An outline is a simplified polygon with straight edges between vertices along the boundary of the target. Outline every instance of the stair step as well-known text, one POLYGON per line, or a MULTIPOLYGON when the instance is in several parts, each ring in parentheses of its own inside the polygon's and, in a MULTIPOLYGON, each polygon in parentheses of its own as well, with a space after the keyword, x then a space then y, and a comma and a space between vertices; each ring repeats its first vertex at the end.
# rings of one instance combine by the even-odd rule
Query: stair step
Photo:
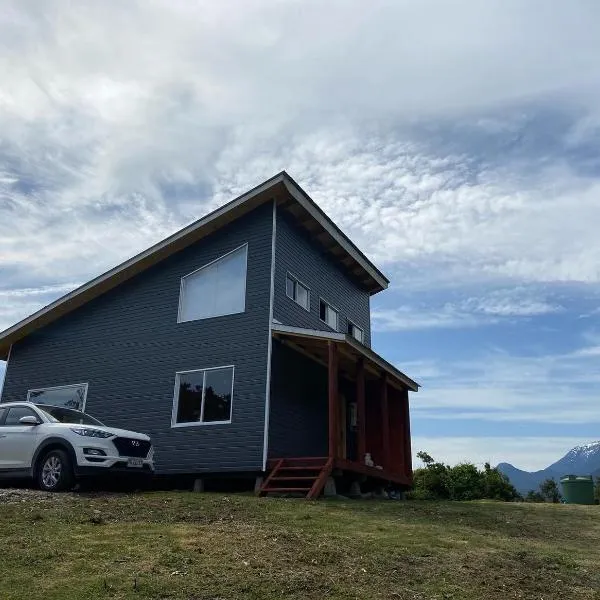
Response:
POLYGON ((322 470, 325 465, 312 465, 310 466, 281 466, 277 471, 286 471, 290 470, 295 471, 301 470, 308 471, 318 471, 322 470))
POLYGON ((282 460, 290 462, 311 461, 319 461, 326 462, 328 459, 328 457, 294 457, 290 458, 286 458, 282 460))
POLYGON ((261 489, 264 492, 306 492, 310 491, 311 487, 269 487, 261 489))
POLYGON ((309 480, 313 481, 317 479, 317 476, 274 476, 276 477, 272 477, 270 481, 284 481, 284 480, 288 481, 305 480, 309 480))

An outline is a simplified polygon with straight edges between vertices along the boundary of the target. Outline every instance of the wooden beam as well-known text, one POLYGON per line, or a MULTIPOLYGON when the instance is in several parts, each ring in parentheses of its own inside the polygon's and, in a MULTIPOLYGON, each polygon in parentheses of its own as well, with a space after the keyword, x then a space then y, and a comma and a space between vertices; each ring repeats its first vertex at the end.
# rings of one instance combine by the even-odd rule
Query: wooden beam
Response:
POLYGON ((381 406, 381 432, 383 452, 382 453, 382 465, 384 469, 390 469, 390 429, 389 418, 388 395, 388 378, 386 373, 381 380, 381 394, 380 398, 381 406))
POLYGON ((358 462, 363 463, 366 451, 366 426, 365 387, 365 378, 364 359, 360 358, 357 366, 356 379, 357 418, 357 436, 358 458, 358 462))
POLYGON ((334 459, 337 455, 338 427, 338 403, 339 399, 338 386, 338 350, 335 342, 329 341, 328 344, 328 407, 329 433, 328 437, 329 447, 329 457, 334 459))
POLYGON ((412 465, 411 435, 410 426, 409 394, 407 389, 405 389, 402 394, 403 421, 404 431, 404 474, 410 479, 411 483, 413 478, 412 465))

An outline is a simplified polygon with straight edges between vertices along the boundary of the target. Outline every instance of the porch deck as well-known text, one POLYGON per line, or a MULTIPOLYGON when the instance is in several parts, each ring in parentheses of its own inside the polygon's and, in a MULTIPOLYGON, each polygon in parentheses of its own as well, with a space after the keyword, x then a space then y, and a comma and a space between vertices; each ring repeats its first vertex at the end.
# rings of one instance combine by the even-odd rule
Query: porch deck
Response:
POLYGON ((370 482, 376 485, 389 484, 394 484, 407 488, 411 486, 411 480, 407 475, 365 465, 347 459, 330 457, 296 457, 294 458, 273 458, 268 460, 267 467, 268 475, 258 491, 259 495, 271 493, 296 493, 303 494, 308 499, 318 498, 324 488, 327 478, 333 475, 338 480, 349 479, 355 481, 370 482))

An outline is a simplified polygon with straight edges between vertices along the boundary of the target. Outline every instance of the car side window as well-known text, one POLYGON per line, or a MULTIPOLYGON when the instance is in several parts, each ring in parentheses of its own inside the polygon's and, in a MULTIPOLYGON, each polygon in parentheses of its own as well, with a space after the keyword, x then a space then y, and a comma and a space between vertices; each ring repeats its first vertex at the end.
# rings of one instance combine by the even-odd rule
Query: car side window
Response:
POLYGON ((7 409, 5 408, 0 408, 0 427, 3 423, 3 422, 7 409))
POLYGON ((29 416, 33 416, 39 420, 38 417, 34 411, 27 407, 10 407, 4 423, 5 426, 18 425, 20 424, 19 421, 22 417, 29 416))

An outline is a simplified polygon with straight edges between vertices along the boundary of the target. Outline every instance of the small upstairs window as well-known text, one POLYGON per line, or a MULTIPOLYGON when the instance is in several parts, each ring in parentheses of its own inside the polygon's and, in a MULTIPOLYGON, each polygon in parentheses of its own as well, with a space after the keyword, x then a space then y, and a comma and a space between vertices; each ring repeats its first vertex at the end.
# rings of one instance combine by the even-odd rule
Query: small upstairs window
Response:
POLYGON ((321 298, 320 303, 320 319, 333 329, 337 331, 338 330, 339 312, 335 309, 321 298))
POLYGON ((310 311, 310 293, 308 288, 289 274, 286 275, 286 295, 306 310, 310 311))
POLYGON ((348 329, 347 333, 359 342, 363 343, 364 337, 364 330, 359 327, 350 321, 348 321, 348 329))
POLYGON ((245 308, 247 260, 247 244, 183 277, 181 283, 178 322, 197 320, 244 312, 245 308))

